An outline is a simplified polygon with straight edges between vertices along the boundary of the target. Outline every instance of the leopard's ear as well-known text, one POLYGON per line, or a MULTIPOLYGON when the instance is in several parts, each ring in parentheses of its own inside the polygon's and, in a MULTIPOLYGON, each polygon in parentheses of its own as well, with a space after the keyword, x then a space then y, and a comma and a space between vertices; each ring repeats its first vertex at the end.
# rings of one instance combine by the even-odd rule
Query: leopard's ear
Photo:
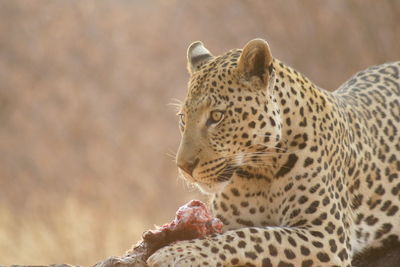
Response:
POLYGON ((264 85, 268 82, 269 78, 270 67, 272 63, 273 59, 268 43, 264 40, 260 39, 254 39, 246 44, 239 59, 237 70, 248 80, 252 80, 253 77, 259 78, 264 85))
POLYGON ((202 42, 198 41, 196 41, 191 44, 188 48, 187 52, 188 70, 190 74, 192 74, 198 70, 200 65, 210 60, 213 56, 204 46, 202 42))

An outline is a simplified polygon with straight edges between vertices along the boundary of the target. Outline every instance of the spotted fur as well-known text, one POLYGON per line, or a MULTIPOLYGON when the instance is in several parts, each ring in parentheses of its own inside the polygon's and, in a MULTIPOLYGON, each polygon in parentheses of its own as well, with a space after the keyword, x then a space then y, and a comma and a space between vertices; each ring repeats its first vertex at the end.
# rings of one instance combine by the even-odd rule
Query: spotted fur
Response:
POLYGON ((368 248, 380 247, 399 242, 400 228, 400 75, 400 61, 372 67, 358 73, 336 91, 330 92, 319 88, 301 74, 272 57, 267 42, 257 39, 248 43, 243 50, 235 49, 215 58, 200 42, 194 43, 190 49, 198 51, 195 57, 188 56, 191 75, 188 94, 180 111, 182 139, 177 158, 177 162, 185 178, 199 186, 202 191, 210 194, 213 213, 225 223, 224 234, 174 244, 159 250, 147 261, 152 266, 350 266, 353 256, 368 248))

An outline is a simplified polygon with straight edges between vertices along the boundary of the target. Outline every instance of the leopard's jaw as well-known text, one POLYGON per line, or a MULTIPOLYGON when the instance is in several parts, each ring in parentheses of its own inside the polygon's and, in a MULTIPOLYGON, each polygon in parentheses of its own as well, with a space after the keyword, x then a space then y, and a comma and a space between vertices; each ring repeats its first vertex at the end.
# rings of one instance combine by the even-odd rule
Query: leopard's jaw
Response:
POLYGON ((225 181, 221 182, 204 182, 197 178, 190 175, 183 171, 179 169, 179 172, 182 177, 188 182, 196 186, 202 193, 209 194, 213 194, 221 192, 230 182, 230 180, 225 181))
POLYGON ((202 192, 206 194, 213 194, 220 193, 229 183, 229 181, 224 181, 226 182, 220 182, 209 184, 198 182, 195 183, 195 184, 200 190, 202 192))

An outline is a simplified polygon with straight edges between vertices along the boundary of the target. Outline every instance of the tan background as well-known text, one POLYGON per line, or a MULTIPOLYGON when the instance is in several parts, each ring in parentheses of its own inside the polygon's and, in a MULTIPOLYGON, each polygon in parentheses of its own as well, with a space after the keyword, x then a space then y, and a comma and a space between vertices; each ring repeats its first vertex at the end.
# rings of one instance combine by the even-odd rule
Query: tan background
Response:
POLYGON ((187 79, 185 56, 186 48, 192 40, 202 40, 216 55, 232 48, 241 47, 250 39, 260 37, 268 40, 275 56, 298 69, 322 87, 334 89, 357 71, 371 65, 400 59, 400 1, 393 0, 267 1, 189 1, 105 0, 89 1, 33 0, 7 1, 0 1, 0 264, 45 264, 59 262, 88 265, 108 256, 121 254, 138 239, 143 230, 170 220, 179 205, 200 195, 178 178, 173 156, 179 141, 179 133, 173 107, 167 104, 185 96, 187 79))

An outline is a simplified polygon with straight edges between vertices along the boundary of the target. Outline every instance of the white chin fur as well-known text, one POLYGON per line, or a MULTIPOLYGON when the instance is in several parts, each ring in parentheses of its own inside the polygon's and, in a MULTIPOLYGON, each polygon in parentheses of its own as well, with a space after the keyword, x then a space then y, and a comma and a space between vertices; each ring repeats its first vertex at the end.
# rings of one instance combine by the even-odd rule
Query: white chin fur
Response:
POLYGON ((184 178, 185 179, 191 183, 195 184, 199 189, 202 193, 209 194, 213 194, 221 192, 225 187, 225 186, 229 184, 229 181, 224 182, 220 182, 211 184, 202 183, 197 181, 192 177, 185 172, 180 169, 179 170, 179 171, 184 178))
POLYGON ((195 183, 202 193, 209 194, 213 194, 221 192, 226 186, 227 184, 228 186, 229 181, 225 182, 223 182, 211 184, 197 183, 197 182, 195 183))

